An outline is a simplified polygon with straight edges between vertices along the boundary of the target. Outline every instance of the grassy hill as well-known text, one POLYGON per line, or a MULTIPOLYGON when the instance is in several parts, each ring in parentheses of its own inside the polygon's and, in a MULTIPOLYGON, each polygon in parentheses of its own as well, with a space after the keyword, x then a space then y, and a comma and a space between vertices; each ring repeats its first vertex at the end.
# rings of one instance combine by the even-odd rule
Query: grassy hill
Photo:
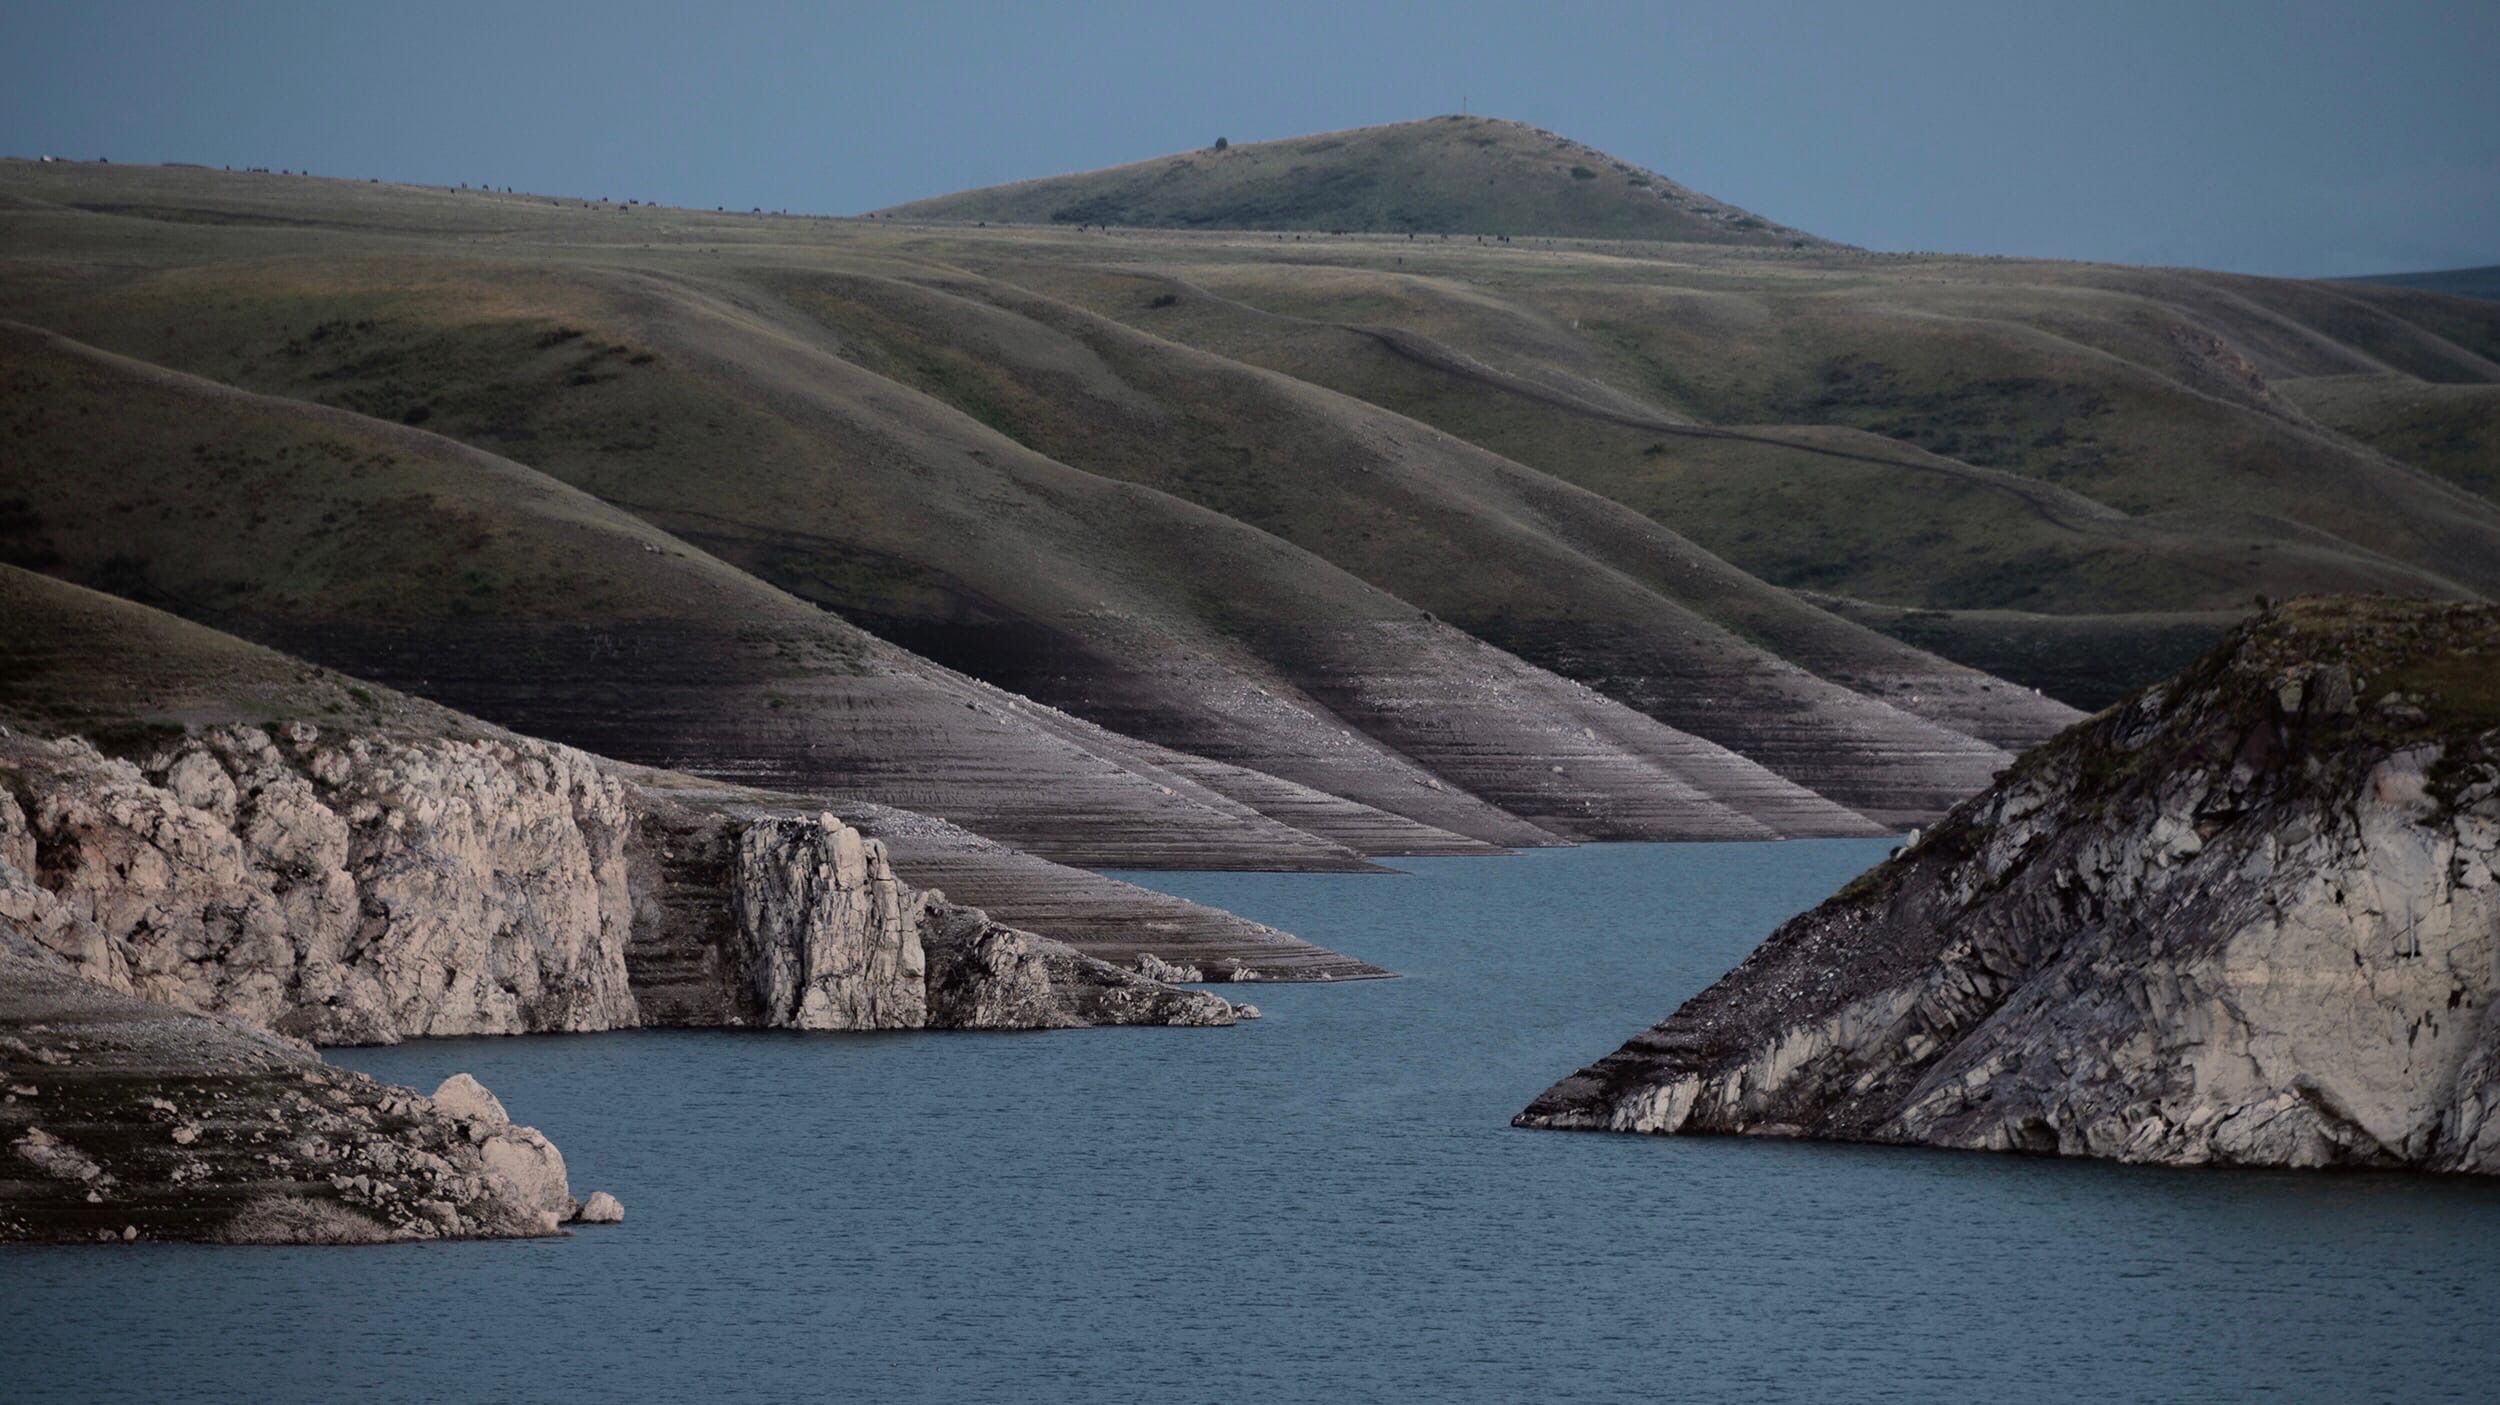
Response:
POLYGON ((1049 856, 1100 862, 1352 864, 1358 855, 1624 837, 1843 833, 1932 814, 2075 715, 2031 688, 2086 703, 2154 674, 2264 594, 2335 588, 2483 596, 2500 588, 2500 510, 2487 495, 2487 399, 2500 385, 2500 306, 2407 289, 2072 265, 1632 239, 1491 239, 779 218, 189 169, 0 163, 0 316, 13 318, 0 411, 0 547, 13 559, 608 754, 936 814, 1049 856))
MULTIPOLYGON (((934 657, 1114 728, 1481 840, 1516 844, 1584 837, 1735 837, 1862 830, 1851 809, 1914 822, 2002 765, 2004 736, 1978 739, 1813 677, 1553 537, 1531 476, 1460 445, 1437 454, 1513 480, 1513 504, 1449 502, 1448 524, 1398 538, 1398 565, 1298 531, 1320 517, 1243 516, 1176 477, 1139 482, 1164 426, 1221 418, 1226 440, 1270 437, 1250 475, 1219 445, 1222 471, 1283 503, 1358 451, 1428 495, 1433 452, 1378 454, 1404 428, 1367 406, 1164 346, 1146 350, 1193 364, 1142 424, 1103 421, 1100 445, 1017 437, 966 370, 895 363, 911 346, 1036 348, 1017 368, 1084 413, 1094 399, 1155 404, 1086 346, 1038 321, 957 296, 918 306, 927 321, 880 344, 844 324, 827 272, 875 269, 881 289, 908 288, 891 257, 659 260, 627 271, 571 258, 367 256, 346 240, 339 252, 132 267, 65 297, 32 287, 25 314, 99 343, 257 389, 405 421, 527 461, 762 577, 934 657), (1456 598, 1409 602, 1397 590, 1449 584, 1502 607, 1507 628, 1464 632, 1475 614, 1432 619, 1456 598), (1478 581, 1442 568, 1456 555, 1501 571, 1478 581), (1575 597, 1608 602, 1593 622, 1574 622, 1575 597), (1291 444, 1273 439, 1284 414, 1306 431, 1291 444)), ((1894 649, 1895 692, 1982 695, 1988 680, 1894 649)), ((2064 719, 2005 690, 1977 712, 2027 715, 2015 738, 2037 739, 2064 719)), ((1321 827, 1367 853, 1430 847, 1429 838, 1384 841, 1321 827)), ((57 237, 91 246, 109 232, 69 229, 57 237)), ((128 230, 144 261, 157 228, 128 230)), ((1576 515, 1621 511, 1583 498, 1576 515)))
POLYGON ((1684 269, 1549 263, 1504 270, 1496 297, 1476 264, 1416 258, 1390 270, 1329 269, 1316 278, 1271 262, 1165 261, 1147 295, 1134 265, 1050 270, 1050 290, 1170 337, 1340 389, 1635 507, 1771 581, 1930 608, 2096 612, 2210 609, 2288 587, 2489 591, 2500 582, 2500 517, 2488 503, 2423 480, 2471 459, 2430 453, 2410 465, 2313 419, 2297 401, 2311 379, 2366 373, 2476 399, 2493 391, 2500 366, 2421 330, 2372 318, 2343 341, 2303 329, 2242 291, 2217 300, 2203 275, 2135 274, 2117 291, 2090 286, 2105 270, 1928 260, 1888 270, 1751 266, 1698 277, 1684 269), (2249 362, 2235 336, 2268 353, 2249 362))
POLYGON ((902 220, 1111 226, 1140 228, 1363 232, 1401 234, 1654 240, 1789 247, 1828 247, 1827 242, 1735 208, 1553 132, 1499 118, 1453 116, 1186 152, 1093 172, 1051 177, 911 202, 878 213, 902 220))
MULTIPOLYGON (((717 430, 692 442, 634 446, 611 420, 594 431, 557 417, 581 411, 561 339, 547 388, 499 410, 536 343, 557 335, 454 323, 427 346, 491 337, 479 382, 427 381, 433 423, 516 452, 553 439, 538 461, 723 557, 918 643, 940 623, 970 662, 1023 663, 1063 701, 1097 720, 1377 808, 1338 818, 1306 806, 1291 818, 1374 852, 1460 851, 1464 840, 1550 844, 1555 832, 1590 837, 1740 837, 1863 830, 1863 820, 1748 762, 1524 664, 1231 520, 1057 466, 937 406, 879 407, 877 384, 846 363, 711 320, 684 301, 628 331, 585 315, 583 323, 664 353, 637 369, 629 353, 604 358, 628 369, 608 406, 717 430), (706 474, 686 471, 727 439, 751 446, 706 474), (826 481, 827 457, 852 460, 851 482, 826 481), (713 356, 731 357, 727 375, 699 374, 713 356), (518 422, 473 425, 470 417, 501 413, 518 422), (757 384, 781 393, 757 404, 757 384)), ((914 805, 1056 856, 1104 858, 1046 823, 1054 799, 1006 771, 992 781, 1041 807, 1025 819, 921 794, 955 780, 903 738, 862 735, 838 751, 843 767, 876 772, 867 753, 886 747, 915 790, 862 797, 914 805)), ((624 629, 663 604, 574 579, 535 580, 485 569, 467 587, 478 601, 518 590, 537 608, 565 607, 624 629)), ((310 393, 357 388, 391 331, 336 333, 350 364, 332 375, 326 353, 303 358, 310 393)), ((392 608, 463 618, 476 605, 332 577, 342 592, 375 591, 336 615, 392 608)), ((168 461, 136 430, 126 475, 170 494, 231 488, 155 472, 168 461)), ((570 740, 578 719, 513 711, 534 702, 464 693, 463 706, 570 740)), ((56 407, 20 439, 41 449, 79 389, 57 378, 25 389, 25 402, 56 407)), ((760 605, 689 606, 723 632, 755 629, 760 605)), ((612 754, 704 769, 627 736, 597 739, 612 754)), ((400 522, 409 565, 434 560, 435 542, 400 522)), ((1205 782, 1254 807, 1266 802, 1234 776, 1205 782)), ((303 506, 302 485, 259 484, 253 491, 303 506)), ((36 499, 46 522, 75 517, 67 502, 36 499)), ((438 285, 427 307, 463 316, 453 293, 438 285)), ((307 548, 336 535, 297 520, 307 548)), ((188 559, 184 542, 165 540, 151 551, 188 559)), ((136 388, 113 392, 131 407, 150 403, 136 388)), ((301 402, 259 400, 262 413, 301 402)))
POLYGON ((1051 856, 1101 863, 1168 848, 1167 862, 1360 868, 1349 850, 1267 816, 1185 772, 1215 769, 1032 705, 917 658, 539 473, 431 434, 300 402, 257 396, 95 351, 46 333, 0 324, 0 432, 12 450, 0 463, 0 499, 11 504, 7 558, 538 734, 627 760, 928 812, 1051 856))

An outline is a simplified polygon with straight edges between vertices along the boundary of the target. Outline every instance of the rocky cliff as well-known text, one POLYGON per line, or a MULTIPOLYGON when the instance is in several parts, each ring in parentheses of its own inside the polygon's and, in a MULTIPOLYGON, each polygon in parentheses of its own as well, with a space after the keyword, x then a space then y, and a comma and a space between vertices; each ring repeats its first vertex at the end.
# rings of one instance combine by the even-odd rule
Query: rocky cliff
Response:
POLYGON ((653 1023, 844 1029, 1230 1023, 1227 1001, 1136 977, 1042 937, 1012 933, 1034 961, 998 961, 999 925, 897 880, 883 847, 829 814, 790 815, 788 800, 754 793, 734 805, 693 805, 634 783, 609 763, 570 748, 509 735, 410 738, 335 732, 299 721, 265 728, 224 724, 115 759, 79 738, 0 737, 0 922, 60 953, 102 986, 189 1009, 227 1014, 317 1043, 382 1043, 412 1036, 613 1029, 653 1023))
POLYGON ((1994 786, 1818 908, 1784 925, 1731 974, 1613 1054, 1551 1088, 1515 1120, 1521 1126, 1829 1138, 2093 1156, 2162 1164, 2380 1166, 2500 1173, 2500 1022, 2492 1017, 2500 930, 2500 609, 2358 597, 2292 601, 2242 628, 2195 666, 2032 751, 1994 786))
POLYGON ((157 747, 134 761, 108 758, 83 741, 0 740, 0 865, 35 880, 0 917, 18 922, 107 987, 191 1009, 219 1011, 322 1044, 391 1042, 407 1036, 611 1029, 637 1023, 623 952, 632 913, 625 848, 636 819, 625 786, 582 752, 527 740, 408 742, 331 733, 300 722, 269 730, 228 725, 157 747))
POLYGON ((80 975, 58 954, 0 929, 0 1241, 207 1239, 233 1243, 353 1243, 552 1234, 577 1213, 562 1158, 537 1130, 514 1126, 498 1101, 466 1074, 456 1076, 429 1098, 324 1064, 300 1043, 231 1017, 203 1015, 112 991, 80 975))
POLYGON ((1067 945, 992 921, 981 910, 948 903, 940 892, 908 889, 895 878, 883 845, 826 814, 815 817, 766 819, 748 825, 738 836, 734 909, 738 958, 731 967, 746 970, 757 1023, 803 1029, 946 1028, 967 1029, 1042 1029, 1124 1024, 1225 1025, 1234 1021, 1235 1007, 1218 995, 1179 988, 1083 955, 1067 945))
MULTIPOLYGON (((883 844, 798 798, 632 766, 518 735, 126 604, 0 569, 0 950, 0 1239, 203 1238, 258 1242, 336 1242, 545 1233, 567 1218, 612 1223, 623 1210, 603 1194, 576 1206, 558 1150, 464 1075, 426 1098, 323 1066, 307 1044, 674 1024, 818 1029, 1045 1028, 1114 1023, 1231 1024, 1237 1009, 1219 996, 1167 985, 1009 926, 898 879, 883 844)), ((1244 950, 1368 970, 1281 934, 1228 918, 1244 950)))

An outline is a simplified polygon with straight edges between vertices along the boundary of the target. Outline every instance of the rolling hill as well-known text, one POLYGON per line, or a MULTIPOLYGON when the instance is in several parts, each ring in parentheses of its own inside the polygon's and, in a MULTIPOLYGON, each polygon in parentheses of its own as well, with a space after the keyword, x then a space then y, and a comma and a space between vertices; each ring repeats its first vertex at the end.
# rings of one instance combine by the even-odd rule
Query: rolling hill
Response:
POLYGON ((1725 204, 1561 135, 1514 121, 1452 114, 1431 119, 1185 152, 1092 172, 1044 178, 906 203, 876 213, 881 217, 914 221, 985 222, 1183 229, 1363 232, 1407 235, 1542 236, 1829 248, 1828 242, 1725 204))
MULTIPOLYGON (((208 261, 126 275, 54 303, 38 288, 27 315, 101 344, 256 389, 402 420, 527 461, 764 578, 943 661, 1103 724, 1479 840, 1516 845, 1570 837, 1749 837, 1862 829, 1854 809, 1904 824, 1937 811, 2067 714, 1829 620, 1883 659, 1895 694, 1973 699, 1972 713, 2018 719, 1980 738, 1822 680, 1635 581, 1604 552, 1654 558, 1633 569, 1680 578, 1710 568, 1651 524, 1585 494, 1547 505, 1536 477, 1453 442, 1382 453, 1408 428, 1366 405, 1163 345, 1130 350, 1190 364, 1158 404, 1067 333, 957 297, 920 306, 919 343, 1037 347, 1015 375, 1097 367, 1097 396, 1150 407, 1147 423, 1120 422, 1118 471, 1098 446, 1018 438, 874 361, 876 346, 841 326, 842 306, 775 260, 640 270, 405 254, 208 261), (1296 480, 1362 454, 1426 497, 1435 459, 1504 481, 1509 500, 1448 500, 1438 522, 1369 551, 1199 493, 1194 475, 1136 481, 1164 426, 1225 416, 1227 439, 1302 424, 1305 439, 1261 450, 1256 476, 1279 501, 1297 498, 1296 480), (1472 589, 1510 611, 1505 629, 1477 629, 1438 592, 1412 604, 1395 592, 1466 584, 1440 566, 1460 555, 1504 572, 1472 589)), ((1433 838, 1338 833, 1369 853, 1431 849, 1433 838)), ((1378 504, 1352 503, 1337 521, 1379 520, 1378 504)), ((474 696, 462 705, 525 727, 474 696)))
POLYGON ((1606 839, 1860 834, 1937 815, 2030 745, 2214 637, 2260 596, 2333 588, 2465 597, 2500 591, 2500 506, 2490 498, 2500 307, 2413 289, 1991 259, 1885 256, 1736 229, 1733 218, 1627 234, 1587 210, 1659 188, 1563 173, 1549 190, 1530 157, 1614 170, 1531 129, 1485 120, 1426 122, 1196 155, 1169 193, 1279 187, 1334 165, 1447 195, 1492 238, 1259 230, 908 210, 864 221, 773 217, 180 168, 0 163, 0 419, 0 555, 490 719, 639 763, 828 797, 889 838, 906 873, 1053 935, 1121 920, 1047 863, 1359 868, 1367 857, 1606 839), (1481 191, 1449 185, 1456 160, 1500 162, 1481 191), (911 832, 948 836, 912 873, 911 832))

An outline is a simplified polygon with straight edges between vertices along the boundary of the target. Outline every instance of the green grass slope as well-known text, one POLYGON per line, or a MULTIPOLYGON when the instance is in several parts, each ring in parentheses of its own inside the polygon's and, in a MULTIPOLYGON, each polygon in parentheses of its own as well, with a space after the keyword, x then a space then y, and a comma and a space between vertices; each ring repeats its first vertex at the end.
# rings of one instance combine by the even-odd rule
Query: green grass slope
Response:
POLYGON ((1155 228, 1362 232, 1429 235, 1552 236, 1823 248, 1826 242, 1710 198, 1557 134, 1514 121, 1470 116, 1446 117, 1191 151, 1094 172, 1032 180, 897 205, 879 214, 901 220, 1081 225, 1155 228))
POLYGON ((2058 729, 2072 714, 1844 625, 1746 577, 1637 515, 1365 404, 1156 339, 999 282, 792 275, 778 281, 780 294, 834 331, 850 356, 983 413, 1015 439, 1097 472, 1158 487, 1288 539, 1484 638, 1866 810, 1905 814, 1962 782, 1951 768, 1994 769, 1996 753, 1887 704, 1920 696, 1959 700, 1950 726, 2020 746, 2058 729), (1763 635, 1821 655, 1877 701, 1817 678, 1763 649, 1763 635))
MULTIPOLYGON (((340 328, 323 337, 259 333, 268 354, 210 368, 234 379, 369 411, 411 401, 428 406, 427 426, 517 455, 880 632, 1108 724, 1486 841, 1550 843, 1547 832, 1606 838, 1733 837, 1860 830, 1862 821, 1743 760, 1529 667, 1241 524, 1137 488, 1074 471, 737 310, 713 290, 587 273, 542 280, 507 268, 444 271, 417 298, 402 292, 406 269, 329 261, 319 271, 333 290, 273 306, 283 325, 340 328), (523 290, 540 301, 538 317, 513 317, 523 290)), ((210 273, 190 272, 96 307, 216 306, 239 287, 210 273)), ((1374 852, 1447 848, 1445 836, 1340 834, 1374 852)), ((249 295, 272 270, 245 269, 242 304, 268 317, 274 301, 249 295)), ((192 332, 237 330, 214 315, 184 319, 192 332)), ((316 274, 291 269, 278 276, 292 288, 316 274)))
POLYGON ((2420 374, 2500 376, 2475 354, 2363 309, 2343 333, 2370 351, 2305 328, 2287 336, 2279 311, 2217 297, 2186 275, 2157 290, 2076 290, 2056 268, 2027 283, 1989 265, 1950 265, 1919 281, 1766 272, 1751 286, 1689 289, 1645 269, 1523 270, 1502 311, 1576 332, 1601 397, 1521 374, 1510 327, 1435 283, 1473 292, 1479 266, 1465 260, 1445 270, 1428 253, 1407 261, 1431 269, 1307 280, 1273 264, 1185 267, 1176 272, 1209 299, 1155 310, 1133 295, 1120 311, 1136 323, 1365 397, 1635 506, 1771 581, 1924 607, 2082 611, 2208 609, 2266 590, 2321 588, 2485 592, 2500 586, 2500 512, 2427 473, 2309 419, 2273 382, 2410 360, 2420 374), (2290 342, 2256 364, 2209 324, 2241 335, 2290 342))
MULTIPOLYGON (((1165 337, 1324 385, 1414 418, 1633 507, 1769 581, 1926 611, 2022 610, 1975 633, 1925 632, 1927 646, 1952 650, 2053 612, 2091 616, 2094 657, 2115 662, 2130 631, 2143 645, 2127 676, 2156 677, 2176 655, 2174 615, 2243 610, 2254 596, 2326 590, 2478 595, 2491 589, 2491 516, 2477 491, 2491 472, 2481 409, 2493 385, 2491 309, 2429 294, 2171 272, 1965 259, 1769 261, 1739 253, 1631 258, 1620 248, 1551 253, 1353 246, 1279 259, 1242 240, 1052 247, 951 235, 931 251, 1165 337), (1823 355, 1843 335, 1881 350, 1884 361, 1823 355)), ((2041 649, 1988 647, 1955 657, 1982 667, 2043 656, 2041 649)), ((2074 680, 2096 697, 2091 680, 2051 667, 2014 675, 2033 686, 2074 680)), ((2045 630, 2043 650, 2073 632, 2045 630)))
POLYGON ((2315 421, 2397 460, 2416 465, 2487 500, 2500 502, 2500 384, 2436 384, 2394 372, 2288 380, 2279 386, 2283 396, 2315 421))

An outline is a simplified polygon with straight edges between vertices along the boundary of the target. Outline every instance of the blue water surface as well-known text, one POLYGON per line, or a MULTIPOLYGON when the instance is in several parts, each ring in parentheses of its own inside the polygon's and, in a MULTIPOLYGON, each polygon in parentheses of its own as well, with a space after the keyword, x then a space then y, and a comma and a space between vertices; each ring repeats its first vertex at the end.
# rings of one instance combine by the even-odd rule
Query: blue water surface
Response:
POLYGON ((642 1033, 420 1043, 332 1054, 338 1062, 421 1088, 466 1069, 563 1147, 579 1193, 616 1192, 629 1221, 554 1241, 351 1249, 75 1248, 0 1252, 0 1396, 12 1400, 1414 1400, 2487 1400, 2500 1390, 2500 1187, 2428 1177, 2159 1171, 1959 1153, 1513 1131, 1506 1119, 1556 1077, 1603 1053, 1720 974, 1773 926, 1881 855, 1881 841, 1596 847, 1491 859, 1407 861, 1411 876, 1123 874, 1276 924, 1404 972, 1399 981, 1227 988, 1262 1005, 1266 1020, 1228 1030, 1106 1030, 1031 1035, 642 1033))

